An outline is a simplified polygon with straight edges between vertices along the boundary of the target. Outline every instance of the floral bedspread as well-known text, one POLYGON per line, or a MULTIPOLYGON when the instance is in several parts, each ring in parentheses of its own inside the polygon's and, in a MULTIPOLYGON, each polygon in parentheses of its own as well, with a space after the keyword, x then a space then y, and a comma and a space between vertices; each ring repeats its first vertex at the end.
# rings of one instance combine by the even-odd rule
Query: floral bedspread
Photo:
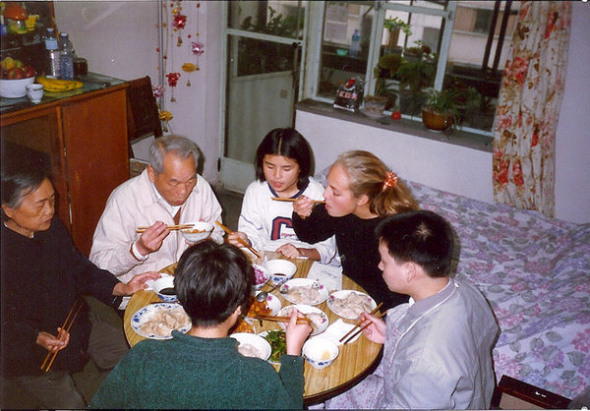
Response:
POLYGON ((521 210, 502 204, 491 204, 436 190, 420 184, 407 182, 422 208, 437 212, 449 220, 459 237, 460 251, 456 277, 469 282, 479 288, 488 300, 496 316, 501 332, 493 353, 495 370, 498 381, 504 374, 571 399, 588 390, 590 376, 590 224, 575 224, 549 218, 537 212, 521 210))

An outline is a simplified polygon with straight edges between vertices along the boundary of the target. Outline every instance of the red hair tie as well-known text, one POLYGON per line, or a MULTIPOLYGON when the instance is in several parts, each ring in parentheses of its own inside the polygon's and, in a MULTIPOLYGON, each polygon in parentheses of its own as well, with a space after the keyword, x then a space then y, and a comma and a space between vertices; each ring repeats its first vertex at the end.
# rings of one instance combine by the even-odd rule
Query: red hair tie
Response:
POLYGON ((393 172, 390 171, 386 172, 386 176, 384 181, 382 190, 384 190, 388 188, 394 188, 396 185, 398 180, 398 176, 393 172))

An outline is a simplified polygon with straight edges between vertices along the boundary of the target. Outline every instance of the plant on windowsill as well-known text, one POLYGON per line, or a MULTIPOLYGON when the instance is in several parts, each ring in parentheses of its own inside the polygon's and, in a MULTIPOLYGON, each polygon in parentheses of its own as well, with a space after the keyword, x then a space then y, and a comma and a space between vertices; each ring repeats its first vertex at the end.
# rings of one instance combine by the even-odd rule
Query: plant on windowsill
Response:
POLYGON ((397 91, 399 78, 396 73, 405 61, 401 55, 395 54, 387 54, 382 56, 381 56, 373 71, 374 76, 376 80, 375 93, 376 96, 383 96, 387 97, 389 101, 387 104, 385 110, 393 106, 397 97, 397 91))
POLYGON ((389 37, 388 38, 388 42, 386 48, 391 51, 396 52, 398 49, 401 55, 401 47, 398 46, 399 34, 401 30, 406 36, 410 36, 412 33, 410 25, 405 22, 396 16, 392 18, 388 18, 384 20, 384 28, 388 30, 389 37))
POLYGON ((477 102, 479 98, 479 93, 472 87, 462 89, 456 88, 449 88, 438 91, 434 90, 429 93, 425 103, 422 107, 422 120, 424 125, 429 129, 433 131, 442 132, 451 129, 460 124, 462 120, 470 110, 477 106, 477 102))
POLYGON ((399 90, 398 92, 400 109, 402 113, 414 116, 419 114, 426 97, 424 91, 427 87, 431 87, 436 73, 435 65, 424 60, 417 61, 408 61, 401 64, 396 74, 399 79, 399 90))

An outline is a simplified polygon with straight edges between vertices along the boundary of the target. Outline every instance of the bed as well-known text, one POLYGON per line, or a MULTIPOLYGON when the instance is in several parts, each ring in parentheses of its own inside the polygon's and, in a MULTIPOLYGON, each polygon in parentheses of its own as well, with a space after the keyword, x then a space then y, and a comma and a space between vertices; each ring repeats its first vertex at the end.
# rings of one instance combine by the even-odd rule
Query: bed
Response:
POLYGON ((588 383, 590 376, 590 224, 575 224, 549 218, 537 212, 521 210, 502 204, 491 204, 434 189, 417 183, 407 182, 422 208, 434 211, 447 218, 453 226, 459 239, 460 247, 456 277, 478 287, 490 303, 502 331, 493 352, 494 364, 497 380, 505 375, 571 399, 588 396, 588 383))

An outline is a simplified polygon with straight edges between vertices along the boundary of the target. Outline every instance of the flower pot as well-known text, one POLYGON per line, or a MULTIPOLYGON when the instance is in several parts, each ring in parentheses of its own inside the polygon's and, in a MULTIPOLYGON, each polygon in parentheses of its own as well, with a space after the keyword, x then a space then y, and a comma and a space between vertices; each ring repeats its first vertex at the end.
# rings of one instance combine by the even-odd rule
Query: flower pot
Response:
POLYGON ((369 116, 382 116, 386 106, 389 101, 388 97, 384 96, 366 96, 364 100, 364 113, 369 116))
POLYGON ((450 128, 453 124, 454 117, 452 114, 448 114, 431 111, 426 108, 422 108, 422 120, 424 125, 430 130, 437 132, 442 132, 450 128))

